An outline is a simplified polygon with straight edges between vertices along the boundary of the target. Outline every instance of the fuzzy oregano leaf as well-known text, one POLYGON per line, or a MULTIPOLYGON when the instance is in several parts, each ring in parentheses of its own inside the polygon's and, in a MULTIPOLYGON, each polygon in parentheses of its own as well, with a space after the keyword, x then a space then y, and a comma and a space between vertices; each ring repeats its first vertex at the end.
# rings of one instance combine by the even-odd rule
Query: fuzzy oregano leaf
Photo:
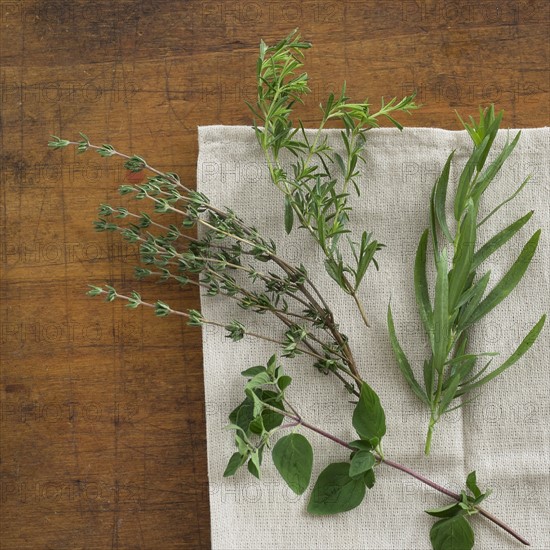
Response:
POLYGON ((430 539, 432 544, 433 550, 471 550, 474 545, 474 532, 467 518, 463 515, 455 515, 455 516, 437 521, 432 527, 430 533, 430 539))
POLYGON ((364 382, 361 386, 361 390, 359 400, 355 408, 352 419, 353 426, 361 438, 367 440, 376 446, 380 441, 386 432, 385 414, 378 396, 370 386, 364 382))
POLYGON ((273 448, 272 452, 272 456, 275 466, 287 484, 296 494, 301 495, 307 488, 310 482, 313 463, 313 450, 307 439, 301 434, 294 433, 281 438, 277 442, 273 448))
POLYGON ((355 508, 361 504, 366 492, 365 482, 359 478, 353 478, 349 476, 350 463, 333 463, 326 467, 319 476, 315 485, 307 508, 308 512, 314 515, 329 515, 348 511, 355 508))

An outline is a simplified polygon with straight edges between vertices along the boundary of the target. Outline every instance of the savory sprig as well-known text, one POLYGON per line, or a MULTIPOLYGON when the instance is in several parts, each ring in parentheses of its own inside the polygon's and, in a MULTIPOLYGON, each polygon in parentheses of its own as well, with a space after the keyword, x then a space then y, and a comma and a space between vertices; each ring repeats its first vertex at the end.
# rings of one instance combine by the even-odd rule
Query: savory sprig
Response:
POLYGON ((456 400, 492 380, 518 361, 533 346, 545 323, 546 315, 542 316, 525 337, 514 353, 496 369, 490 370, 493 359, 489 359, 480 370, 475 370, 479 359, 493 356, 498 354, 473 352, 468 349, 468 338, 470 329, 509 295, 524 275, 536 251, 540 235, 540 228, 532 235, 507 273, 486 293, 491 272, 478 273, 480 265, 512 238, 532 217, 532 211, 502 230, 481 246, 476 245, 478 228, 521 191, 530 178, 525 179, 515 192, 496 207, 482 220, 478 222, 480 203, 483 195, 520 139, 520 132, 505 145, 493 161, 485 168, 486 161, 500 125, 502 112, 495 114, 493 106, 480 112, 480 119, 464 125, 473 141, 473 150, 459 177, 453 209, 457 224, 456 233, 452 234, 446 219, 446 201, 450 170, 454 152, 450 154, 440 176, 433 187, 430 201, 429 228, 423 233, 417 250, 414 269, 414 286, 419 313, 430 343, 431 355, 424 363, 424 385, 417 382, 412 368, 396 337, 391 305, 388 309, 388 324, 391 342, 399 367, 413 391, 430 409, 431 414, 425 448, 425 453, 429 454, 434 427, 442 415, 461 406, 456 400), (426 268, 428 240, 431 240, 436 270, 436 276, 433 305, 430 301, 426 268))
POLYGON ((363 154, 367 130, 378 127, 380 118, 385 118, 401 130, 401 125, 394 117, 395 113, 409 113, 418 107, 414 102, 414 94, 398 101, 394 98, 387 102, 382 99, 380 110, 372 112, 368 99, 361 103, 351 103, 346 95, 345 82, 338 98, 331 92, 325 105, 321 105, 322 119, 313 137, 309 138, 300 119, 295 127, 291 119, 294 103, 303 103, 303 97, 309 92, 307 72, 296 74, 303 66, 304 51, 312 45, 301 40, 296 30, 274 46, 267 46, 262 40, 257 65, 257 102, 249 105, 256 118, 253 125, 257 138, 264 153, 272 181, 285 196, 284 222, 287 233, 292 231, 295 219, 312 235, 324 253, 326 271, 344 292, 352 296, 366 325, 369 325, 366 314, 357 294, 368 268, 372 264, 379 268, 374 255, 385 245, 372 238, 371 232, 363 231, 358 243, 350 239, 348 226, 350 208, 348 201, 351 187, 360 196, 358 181, 360 175, 359 164, 365 161, 363 154), (327 136, 322 131, 329 120, 339 121, 344 125, 340 135, 345 152, 342 157, 328 142, 327 136), (285 168, 281 154, 285 150, 292 154, 295 160, 290 163, 290 170, 285 168))

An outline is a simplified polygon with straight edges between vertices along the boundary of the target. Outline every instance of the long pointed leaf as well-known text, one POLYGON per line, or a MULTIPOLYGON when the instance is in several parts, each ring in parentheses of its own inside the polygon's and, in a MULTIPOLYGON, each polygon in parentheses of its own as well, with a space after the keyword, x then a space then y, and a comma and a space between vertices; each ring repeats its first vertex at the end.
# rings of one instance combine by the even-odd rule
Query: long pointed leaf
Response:
MULTIPOLYGON (((468 305, 461 311, 460 316, 457 322, 457 331, 460 332, 467 326, 470 318, 478 306, 484 294, 490 278, 491 271, 487 271, 483 276, 468 292, 469 296, 467 302, 463 302, 468 305)), ((462 296, 465 297, 467 293, 462 296)))
POLYGON ((514 236, 529 220, 532 216, 534 211, 530 211, 530 212, 507 227, 493 237, 475 253, 472 265, 472 270, 474 270, 484 261, 514 236))
POLYGON ((503 164, 515 148, 521 134, 520 130, 516 135, 513 141, 505 146, 497 157, 488 167, 478 180, 470 196, 475 200, 473 201, 478 202, 481 196, 500 170, 503 164))
POLYGON ((433 351, 433 313, 430 302, 426 272, 426 257, 428 236, 429 230, 425 230, 421 238, 417 249, 415 261, 414 276, 415 294, 420 316, 425 329, 429 336, 433 351))
POLYGON ((483 301, 479 305, 466 323, 466 327, 479 320, 506 298, 519 282, 523 276, 529 265, 536 250, 540 237, 541 232, 539 228, 526 244, 522 250, 516 261, 509 270, 497 284, 483 301))
POLYGON ((545 313, 527 335, 512 355, 499 367, 482 378, 476 381, 461 387, 457 394, 457 395, 462 395, 472 390, 485 384, 499 375, 508 368, 514 364, 530 349, 537 339, 544 326, 547 317, 545 313))
POLYGON ((448 296, 448 283, 447 252, 445 248, 440 255, 437 262, 437 274, 435 290, 434 309, 434 353, 433 364, 436 371, 441 375, 447 357, 449 336, 449 319, 448 296))
POLYGON ((528 175, 517 190, 510 196, 502 202, 496 207, 484 218, 479 222, 478 227, 482 225, 496 213, 501 208, 506 204, 512 200, 520 193, 531 178, 531 175, 528 175))
POLYGON ((487 144, 489 142, 490 136, 486 136, 479 146, 475 147, 460 175, 454 202, 454 213, 456 221, 460 219, 464 210, 467 199, 470 189, 470 185, 477 167, 479 159, 483 153, 484 148, 487 144))
POLYGON ((454 154, 454 150, 449 156, 439 177, 435 185, 434 196, 434 209, 438 223, 445 237, 451 242, 453 240, 448 227, 446 219, 446 198, 451 164, 454 154))
POLYGON ((469 200, 466 207, 466 213, 459 224, 457 233, 458 237, 455 253, 453 259, 453 269, 451 273, 449 284, 449 311, 453 311, 457 305, 470 275, 475 246, 476 236, 476 225, 477 209, 474 204, 473 201, 469 200))
POLYGON ((430 405, 426 394, 422 389, 416 380, 409 362, 398 341, 395 330, 391 308, 389 304, 387 318, 390 341, 400 369, 409 385, 413 391, 425 404, 430 405))

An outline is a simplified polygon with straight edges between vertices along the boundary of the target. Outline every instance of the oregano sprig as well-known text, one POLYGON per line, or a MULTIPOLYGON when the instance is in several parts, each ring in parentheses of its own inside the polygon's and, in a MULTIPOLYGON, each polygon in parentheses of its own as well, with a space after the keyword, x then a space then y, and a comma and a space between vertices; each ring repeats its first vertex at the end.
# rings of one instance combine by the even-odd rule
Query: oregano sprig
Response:
POLYGON ((285 394, 292 382, 273 354, 265 366, 260 365, 248 368, 241 373, 246 379, 244 401, 230 413, 228 429, 233 430, 236 450, 229 460, 223 476, 233 476, 245 464, 252 475, 261 479, 261 466, 265 452, 271 452, 274 465, 291 490, 300 495, 306 491, 310 483, 314 460, 314 450, 305 436, 297 431, 301 428, 314 432, 350 451, 349 460, 328 464, 319 475, 310 494, 307 510, 311 515, 330 515, 347 512, 359 506, 376 483, 377 471, 382 464, 398 470, 455 500, 451 505, 425 511, 438 520, 431 528, 430 537, 434 550, 470 550, 474 544, 474 533, 468 519, 475 514, 480 514, 506 531, 523 544, 529 545, 527 540, 480 506, 491 492, 479 490, 475 472, 471 472, 466 479, 466 489, 458 494, 441 486, 409 468, 385 457, 381 445, 386 429, 385 412, 375 391, 366 383, 362 384, 359 399, 354 408, 352 423, 359 439, 347 442, 304 419, 285 394), (280 436, 292 429, 290 434, 280 436))

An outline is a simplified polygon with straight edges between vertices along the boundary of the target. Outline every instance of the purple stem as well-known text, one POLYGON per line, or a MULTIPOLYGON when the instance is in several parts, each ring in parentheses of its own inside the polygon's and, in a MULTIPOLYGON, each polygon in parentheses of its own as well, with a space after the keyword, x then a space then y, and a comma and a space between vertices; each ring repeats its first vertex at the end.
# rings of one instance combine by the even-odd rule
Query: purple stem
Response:
MULTIPOLYGON (((378 455, 378 459, 383 463, 393 468, 401 471, 409 475, 436 490, 458 501, 461 501, 461 496, 458 494, 449 490, 407 467, 378 455)), ((295 417, 291 415, 287 414, 287 416, 308 429, 315 432, 332 441, 350 450, 355 450, 350 445, 343 440, 331 434, 304 421, 298 415, 295 417)), ((481 508, 476 506, 477 511, 483 516, 500 527, 520 542, 526 546, 530 546, 529 542, 496 517, 490 513, 481 508)))

